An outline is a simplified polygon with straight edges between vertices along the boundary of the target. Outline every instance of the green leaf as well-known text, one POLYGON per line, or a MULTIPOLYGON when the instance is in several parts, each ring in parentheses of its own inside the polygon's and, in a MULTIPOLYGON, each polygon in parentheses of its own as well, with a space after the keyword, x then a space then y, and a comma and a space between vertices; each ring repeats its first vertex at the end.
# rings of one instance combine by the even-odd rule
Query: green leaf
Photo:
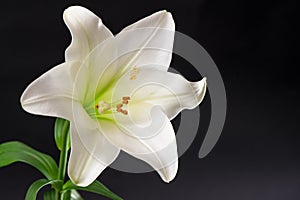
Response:
POLYGON ((34 167, 40 171, 47 179, 56 179, 58 171, 58 168, 56 163, 54 159, 48 155, 45 154, 37 151, 30 147, 20 142, 16 141, 11 141, 13 142, 8 142, 0 144, 0 167, 6 166, 16 162, 23 162, 28 164, 34 167))
POLYGON ((86 191, 91 192, 102 195, 111 199, 116 200, 122 200, 122 198, 110 191, 108 188, 98 181, 97 180, 93 182, 93 183, 86 187, 82 187, 74 185, 70 180, 66 182, 63 187, 63 190, 68 190, 72 189, 86 191))
POLYGON ((58 193, 54 190, 56 189, 51 189, 51 190, 44 193, 44 200, 54 200, 58 199, 58 193))
POLYGON ((28 190, 26 194, 25 200, 35 200, 37 196, 39 190, 43 187, 47 185, 52 184, 58 182, 62 182, 59 180, 50 180, 44 179, 40 179, 32 183, 28 190))
MULTIPOLYGON (((54 130, 55 134, 55 141, 57 146, 59 150, 62 150, 63 148, 65 137, 66 139, 65 134, 67 134, 69 133, 69 129, 70 125, 69 121, 61 118, 57 118, 55 122, 54 130)), ((70 141, 68 138, 68 142, 67 149, 68 151, 70 148, 70 141)))

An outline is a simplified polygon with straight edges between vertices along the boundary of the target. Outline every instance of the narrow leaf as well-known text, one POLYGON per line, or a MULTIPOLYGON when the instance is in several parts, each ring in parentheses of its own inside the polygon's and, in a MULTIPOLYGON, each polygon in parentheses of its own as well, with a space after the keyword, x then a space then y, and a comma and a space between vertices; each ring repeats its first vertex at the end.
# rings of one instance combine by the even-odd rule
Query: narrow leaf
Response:
POLYGON ((26 194, 25 200, 35 200, 37 196, 39 190, 43 187, 50 184, 57 182, 62 182, 59 180, 50 180, 44 179, 40 179, 32 183, 28 190, 26 194))
POLYGON ((111 199, 116 200, 122 200, 122 198, 110 191, 108 188, 98 181, 97 180, 93 182, 93 183, 86 187, 82 187, 74 185, 70 180, 66 182, 63 187, 63 190, 68 190, 72 189, 86 191, 91 192, 102 195, 111 199))
MULTIPOLYGON (((70 125, 69 121, 61 118, 57 118, 55 122, 54 130, 55 136, 55 141, 57 146, 59 150, 62 150, 63 146, 65 142, 65 138, 69 138, 64 135, 69 133, 69 129, 70 125)), ((71 149, 70 148, 70 140, 68 139, 69 140, 68 143, 67 150, 71 149)))
POLYGON ((0 167, 6 166, 16 162, 23 162, 28 164, 34 167, 39 170, 42 174, 44 174, 47 179, 55 179, 57 175, 58 171, 58 168, 56 163, 54 159, 48 155, 45 154, 37 151, 30 147, 20 142, 16 141, 11 141, 13 142, 8 142, 0 144, 0 167))
POLYGON ((44 200, 54 200, 58 199, 58 196, 55 190, 56 189, 51 189, 51 190, 44 193, 44 200))

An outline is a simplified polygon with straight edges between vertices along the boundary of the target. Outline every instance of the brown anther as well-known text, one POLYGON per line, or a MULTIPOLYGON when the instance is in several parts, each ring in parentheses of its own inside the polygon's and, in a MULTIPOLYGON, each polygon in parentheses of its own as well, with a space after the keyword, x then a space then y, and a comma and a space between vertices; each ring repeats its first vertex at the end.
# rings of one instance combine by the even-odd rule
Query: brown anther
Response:
POLYGON ((119 109, 124 106, 123 105, 123 104, 118 104, 117 103, 116 108, 119 109))
POLYGON ((97 109, 100 107, 97 105, 94 107, 97 109))
POLYGON ((129 111, 125 110, 120 111, 125 115, 129 114, 128 113, 128 112, 129 111))
POLYGON ((122 97, 123 102, 122 100, 123 105, 124 104, 128 104, 128 100, 130 100, 130 97, 129 96, 126 96, 122 97))
POLYGON ((126 96, 122 97, 122 100, 130 100, 130 97, 129 96, 126 96))

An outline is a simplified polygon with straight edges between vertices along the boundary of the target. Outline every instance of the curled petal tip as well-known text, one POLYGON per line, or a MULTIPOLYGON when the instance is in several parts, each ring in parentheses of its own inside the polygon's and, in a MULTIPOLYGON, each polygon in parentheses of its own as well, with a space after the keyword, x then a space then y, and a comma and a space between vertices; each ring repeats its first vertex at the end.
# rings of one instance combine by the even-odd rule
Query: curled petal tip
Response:
POLYGON ((171 27, 164 27, 170 29, 175 29, 175 26, 173 17, 171 13, 166 10, 163 10, 159 12, 162 18, 163 18, 168 21, 169 21, 168 24, 169 22, 169 26, 172 25, 171 27))
POLYGON ((164 9, 164 10, 159 11, 163 14, 171 14, 171 13, 164 9))
POLYGON ((79 6, 72 6, 67 8, 66 8, 63 13, 63 16, 64 18, 68 16, 67 15, 71 13, 75 8, 76 10, 76 7, 81 7, 79 6))
POLYGON ((81 6, 75 5, 77 6, 71 6, 65 9, 64 12, 64 13, 69 12, 75 11, 78 10, 76 11, 85 10, 89 10, 81 6))
POLYGON ((197 82, 193 82, 192 85, 194 88, 197 94, 200 95, 202 93, 204 95, 206 91, 207 81, 206 77, 203 78, 203 79, 197 82))
MULTIPOLYGON (((71 163, 71 167, 68 167, 68 173, 69 177, 73 184, 74 184, 81 187, 85 187, 92 183, 100 174, 100 173, 106 168, 98 164, 94 161, 92 161, 92 167, 90 162, 85 166, 73 166, 71 163)), ((80 165, 80 164, 81 163, 77 164, 80 165)))
POLYGON ((67 8, 66 8, 63 13, 63 17, 64 19, 71 18, 79 18, 80 20, 84 20, 84 19, 92 16, 93 17, 98 19, 99 20, 100 20, 94 13, 87 9, 81 6, 71 6, 67 8))
POLYGON ((174 180, 174 179, 176 176, 178 169, 178 161, 176 161, 176 162, 167 167, 163 168, 164 169, 157 170, 160 175, 162 179, 165 183, 169 183, 174 180))

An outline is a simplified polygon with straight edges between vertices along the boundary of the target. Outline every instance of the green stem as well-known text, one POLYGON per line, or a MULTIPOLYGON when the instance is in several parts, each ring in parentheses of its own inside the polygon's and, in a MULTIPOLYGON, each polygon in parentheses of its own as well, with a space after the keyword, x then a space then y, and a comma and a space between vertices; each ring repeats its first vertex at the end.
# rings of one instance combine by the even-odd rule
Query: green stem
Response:
MULTIPOLYGON (((65 123, 62 130, 63 132, 63 139, 62 143, 63 143, 60 154, 59 166, 58 173, 58 180, 62 180, 64 184, 64 181, 66 172, 66 168, 68 156, 69 133, 69 123, 65 123)), ((60 196, 60 191, 57 191, 58 195, 57 194, 57 199, 59 200, 61 195, 60 196)))

